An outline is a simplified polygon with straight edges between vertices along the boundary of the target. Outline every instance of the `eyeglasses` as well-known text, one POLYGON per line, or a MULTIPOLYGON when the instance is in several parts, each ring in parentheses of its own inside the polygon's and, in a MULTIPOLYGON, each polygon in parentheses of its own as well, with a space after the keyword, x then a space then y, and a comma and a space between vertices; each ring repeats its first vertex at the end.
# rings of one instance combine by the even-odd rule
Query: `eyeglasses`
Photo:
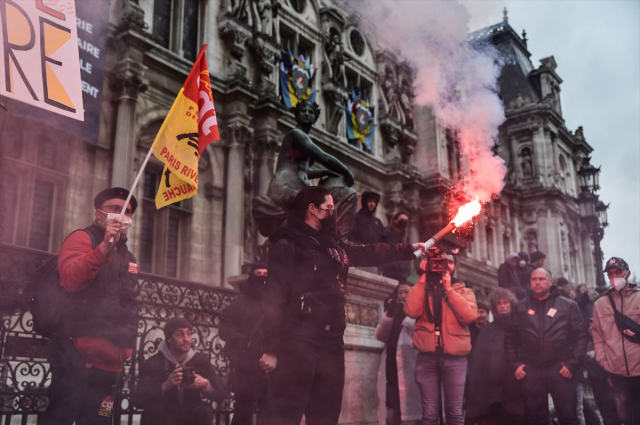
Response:
POLYGON ((318 207, 318 209, 324 211, 330 216, 332 216, 334 212, 334 209, 332 205, 330 208, 325 209, 318 207))
MULTIPOLYGON (((120 213, 122 209, 123 208, 117 205, 106 205, 99 209, 106 213, 120 213)), ((129 216, 130 217, 132 215, 132 211, 130 207, 125 210, 125 215, 129 216)))

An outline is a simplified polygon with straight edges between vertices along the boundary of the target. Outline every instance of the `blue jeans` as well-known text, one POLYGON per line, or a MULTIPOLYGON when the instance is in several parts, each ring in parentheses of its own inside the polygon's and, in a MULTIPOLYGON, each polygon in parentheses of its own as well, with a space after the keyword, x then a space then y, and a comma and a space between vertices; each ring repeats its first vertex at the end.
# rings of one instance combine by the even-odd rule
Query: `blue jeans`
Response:
POLYGON ((529 425, 549 425, 549 415, 548 394, 551 394, 560 425, 580 425, 577 413, 577 384, 575 375, 570 379, 562 377, 559 372, 563 366, 560 362, 552 366, 541 368, 530 366, 525 366, 526 376, 521 381, 529 425))
POLYGON ((438 367, 436 354, 422 352, 418 354, 415 370, 415 378, 421 394, 422 404, 422 416, 421 425, 438 425, 441 405, 440 401, 441 387, 444 394, 444 401, 446 420, 447 425, 463 425, 463 403, 464 391, 467 369, 467 357, 453 356, 443 354, 440 363, 440 367, 438 367))

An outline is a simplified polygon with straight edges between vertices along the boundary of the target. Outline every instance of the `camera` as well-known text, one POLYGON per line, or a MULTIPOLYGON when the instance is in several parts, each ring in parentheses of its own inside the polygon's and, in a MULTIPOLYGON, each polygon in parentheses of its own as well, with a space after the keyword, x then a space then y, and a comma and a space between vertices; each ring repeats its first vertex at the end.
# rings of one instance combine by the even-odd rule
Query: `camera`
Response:
POLYGON ((182 379, 182 384, 189 385, 193 384, 195 381, 195 368, 190 366, 183 366, 182 371, 183 376, 182 379))
POLYGON ((444 255, 457 255, 460 249, 442 250, 436 247, 432 247, 427 252, 427 257, 428 269, 422 272, 427 274, 427 283, 434 285, 439 285, 443 275, 450 271, 449 266, 449 259, 444 257, 444 255))

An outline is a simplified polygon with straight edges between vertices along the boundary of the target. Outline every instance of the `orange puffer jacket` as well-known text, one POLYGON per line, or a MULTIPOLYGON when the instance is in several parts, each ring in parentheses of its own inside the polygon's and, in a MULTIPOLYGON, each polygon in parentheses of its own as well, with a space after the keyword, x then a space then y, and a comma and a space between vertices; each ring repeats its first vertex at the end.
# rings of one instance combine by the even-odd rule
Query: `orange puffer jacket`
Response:
MULTIPOLYGON (((452 286, 443 298, 443 306, 442 339, 444 353, 456 356, 467 356, 471 349, 470 333, 467 325, 475 321, 477 317, 477 307, 475 295, 471 289, 466 288, 462 282, 452 283, 452 286)), ((423 274, 416 285, 412 288, 407 297, 405 311, 408 316, 417 319, 414 329, 413 344, 420 352, 435 352, 435 324, 428 320, 424 306, 426 278, 426 274, 423 274)), ((433 297, 428 297, 431 305, 433 297)), ((434 306, 430 305, 432 312, 434 306)))

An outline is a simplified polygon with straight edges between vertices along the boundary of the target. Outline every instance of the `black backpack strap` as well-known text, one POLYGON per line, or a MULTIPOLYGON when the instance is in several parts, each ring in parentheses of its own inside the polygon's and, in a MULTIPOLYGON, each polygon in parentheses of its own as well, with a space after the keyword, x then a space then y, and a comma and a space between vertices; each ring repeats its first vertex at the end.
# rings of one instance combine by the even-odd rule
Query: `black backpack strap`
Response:
MULTIPOLYGON (((640 344, 640 325, 630 318, 626 316, 617 310, 611 292, 608 295, 614 314, 614 320, 618 329, 625 338, 633 343, 640 344)), ((622 294, 619 295, 622 297, 622 294)))
MULTIPOLYGON (((92 247, 94 250, 99 244, 101 242, 96 240, 96 236, 91 229, 92 226, 90 226, 84 229, 81 229, 83 231, 89 235, 91 241, 92 247)), ((79 232, 80 230, 80 229, 78 230, 79 232)))

